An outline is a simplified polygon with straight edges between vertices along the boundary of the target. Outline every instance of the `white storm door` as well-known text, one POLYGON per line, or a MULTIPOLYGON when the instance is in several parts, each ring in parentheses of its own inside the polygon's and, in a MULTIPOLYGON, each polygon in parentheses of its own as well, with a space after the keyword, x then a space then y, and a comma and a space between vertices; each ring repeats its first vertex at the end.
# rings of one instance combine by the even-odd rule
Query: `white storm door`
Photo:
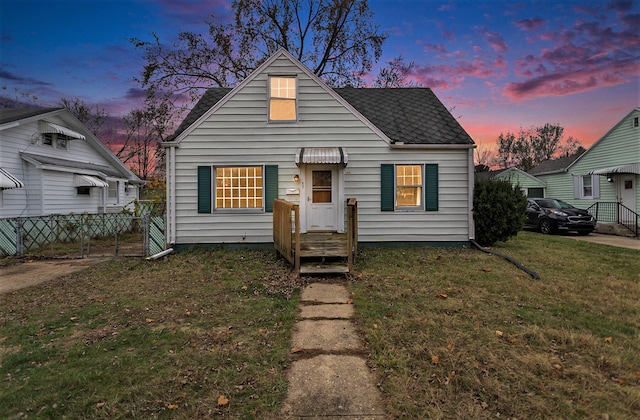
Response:
POLYGON ((337 169, 334 167, 328 167, 313 165, 308 165, 306 175, 306 186, 305 190, 307 211, 306 212, 306 219, 307 231, 337 231, 338 207, 338 186, 337 169))
POLYGON ((635 212, 636 212, 636 193, 635 176, 626 174, 619 177, 619 200, 621 204, 635 212))

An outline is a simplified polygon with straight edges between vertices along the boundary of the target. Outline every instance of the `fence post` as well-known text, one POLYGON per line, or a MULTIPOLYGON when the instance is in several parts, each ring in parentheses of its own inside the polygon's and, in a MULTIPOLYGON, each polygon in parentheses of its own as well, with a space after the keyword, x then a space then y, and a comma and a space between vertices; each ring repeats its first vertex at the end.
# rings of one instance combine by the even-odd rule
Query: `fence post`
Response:
POLYGON ((23 240, 23 225, 22 218, 16 218, 16 229, 15 227, 16 233, 16 255, 22 257, 24 253, 23 240))
POLYGON ((151 217, 147 214, 142 217, 142 220, 144 228, 144 251, 143 249, 144 256, 149 256, 150 254, 150 223, 151 217))

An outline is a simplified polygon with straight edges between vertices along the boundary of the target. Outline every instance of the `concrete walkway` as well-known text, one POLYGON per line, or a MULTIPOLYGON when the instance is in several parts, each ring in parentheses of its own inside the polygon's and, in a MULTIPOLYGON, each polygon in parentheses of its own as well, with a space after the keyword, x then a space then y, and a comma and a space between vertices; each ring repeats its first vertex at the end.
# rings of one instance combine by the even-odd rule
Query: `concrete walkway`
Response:
POLYGON ((366 349, 351 320, 354 312, 349 293, 344 286, 337 284, 312 283, 301 291, 299 320, 294 326, 292 338, 292 350, 295 360, 288 372, 289 392, 281 415, 287 418, 323 418, 378 419, 385 418, 380 404, 381 396, 376 384, 376 378, 365 363, 366 349))

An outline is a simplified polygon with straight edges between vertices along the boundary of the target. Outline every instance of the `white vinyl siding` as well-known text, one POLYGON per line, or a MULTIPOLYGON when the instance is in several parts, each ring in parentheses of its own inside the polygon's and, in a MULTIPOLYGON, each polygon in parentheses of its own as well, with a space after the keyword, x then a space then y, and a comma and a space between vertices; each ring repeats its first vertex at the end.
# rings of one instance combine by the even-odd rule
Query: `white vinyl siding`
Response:
POLYGON ((301 182, 297 183, 292 178, 303 171, 293 162, 298 147, 343 147, 349 154, 349 164, 342 170, 343 192, 341 199, 354 198, 358 199, 359 219, 359 240, 363 242, 398 241, 442 242, 467 242, 471 236, 469 216, 469 152, 465 149, 445 150, 393 149, 347 109, 285 57, 281 57, 244 87, 185 137, 175 149, 176 244, 233 243, 272 243, 272 213, 239 214, 235 213, 198 213, 197 168, 202 165, 236 165, 240 166, 277 165, 279 169, 278 197, 300 204, 300 195, 286 195, 287 188, 303 190, 301 182), (380 163, 413 164, 417 162, 437 162, 439 181, 439 212, 380 212, 380 163), (268 104, 265 99, 268 83, 268 74, 295 74, 297 82, 298 124, 269 124, 268 119, 268 104))
MULTIPOLYGON (((0 131, 0 167, 4 168, 24 182, 25 188, 8 190, 3 192, 3 204, 0 210, 0 217, 4 218, 87 212, 96 213, 100 211, 104 199, 102 188, 95 188, 90 195, 78 195, 74 182, 74 169, 64 167, 44 169, 22 159, 20 152, 76 162, 85 162, 102 166, 114 167, 112 161, 108 159, 87 140, 68 140, 66 149, 55 145, 56 135, 51 136, 55 144, 51 145, 43 144, 37 118, 14 127, 8 128, 0 131)), ((70 126, 59 114, 47 114, 43 117, 49 122, 65 126, 70 126)), ((125 179, 112 178, 111 181, 118 181, 120 185, 118 191, 120 202, 123 203, 125 179)), ((136 196, 134 189, 131 200, 136 196)))

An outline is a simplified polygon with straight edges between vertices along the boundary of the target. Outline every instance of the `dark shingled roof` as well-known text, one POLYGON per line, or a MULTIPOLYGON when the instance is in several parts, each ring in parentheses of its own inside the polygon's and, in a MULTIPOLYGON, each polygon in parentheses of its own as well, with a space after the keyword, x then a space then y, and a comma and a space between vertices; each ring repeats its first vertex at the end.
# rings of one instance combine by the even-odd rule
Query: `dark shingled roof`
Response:
POLYGON ((175 132, 170 140, 173 140, 190 126, 210 109, 233 89, 229 88, 209 88, 202 97, 187 115, 175 132))
MULTIPOLYGON (((473 144, 473 140, 435 95, 429 88, 392 88, 385 89, 363 88, 339 88, 333 90, 338 94, 383 132, 394 142, 401 142, 405 144, 473 144)), ((174 134, 174 139, 190 126, 228 93, 231 89, 225 88, 213 88, 208 90, 183 121, 174 134)))
POLYGON ((575 154, 573 155, 544 161, 527 172, 531 175, 539 175, 543 174, 559 172, 564 170, 576 160, 581 154, 575 154))
POLYGON ((340 88, 334 90, 384 133, 394 142, 403 142, 407 144, 473 144, 473 140, 460 125, 457 121, 429 88, 386 88, 382 89, 364 88, 340 88))
POLYGON ((63 108, 16 108, 12 109, 0 109, 0 124, 8 123, 14 121, 18 121, 27 118, 39 115, 58 110, 63 108))

